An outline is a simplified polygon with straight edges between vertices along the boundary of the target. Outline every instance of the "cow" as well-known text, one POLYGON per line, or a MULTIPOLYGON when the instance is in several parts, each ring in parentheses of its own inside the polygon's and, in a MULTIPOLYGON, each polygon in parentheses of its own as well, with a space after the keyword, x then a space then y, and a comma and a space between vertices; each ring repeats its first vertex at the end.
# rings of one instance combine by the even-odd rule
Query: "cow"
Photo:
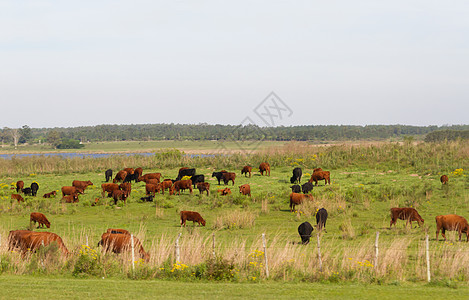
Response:
POLYGON ((302 190, 303 194, 307 194, 311 191, 312 191, 314 186, 313 185, 311 182, 307 182, 301 186, 301 192, 302 190))
POLYGON ((111 251, 118 254, 131 251, 132 247, 132 238, 134 245, 134 249, 139 253, 141 258, 146 262, 148 262, 151 256, 144 249, 140 241, 137 237, 133 236, 133 237, 129 234, 115 233, 105 233, 101 236, 101 240, 98 242, 98 246, 102 246, 104 251, 107 252, 111 251))
POLYGON ((262 173, 266 172, 266 176, 268 172, 268 176, 270 176, 270 167, 269 163, 264 162, 260 164, 259 169, 260 172, 263 177, 264 174, 262 173))
POLYGON ((24 202, 24 200, 22 196, 18 194, 12 194, 11 197, 11 199, 13 199, 17 200, 18 203, 23 202, 24 202))
POLYGON ((161 189, 161 185, 159 183, 157 184, 146 184, 145 188, 146 192, 146 195, 151 195, 156 196, 156 193, 159 193, 161 189))
POLYGON ((227 171, 223 170, 219 172, 213 172, 212 174, 212 178, 215 177, 216 177, 218 181, 218 185, 220 185, 220 181, 221 181, 223 177, 223 173, 227 173, 225 172, 227 171))
POLYGON ((146 174, 141 176, 137 178, 137 182, 139 182, 144 181, 146 184, 149 179, 157 179, 160 183, 161 173, 148 173, 146 174))
POLYGON ((197 184, 197 188, 199 191, 201 195, 205 190, 207 192, 207 196, 209 196, 210 184, 211 183, 205 182, 200 182, 198 183, 197 184))
POLYGON ((153 202, 154 196, 152 195, 148 195, 150 196, 141 197, 140 200, 148 202, 153 202))
POLYGON ((157 179, 148 179, 145 181, 143 181, 147 184, 152 184, 156 185, 160 183, 161 182, 157 179))
POLYGON ((37 212, 32 212, 30 215, 30 223, 38 223, 38 227, 36 228, 47 226, 45 227, 50 228, 50 223, 44 214, 37 212))
POLYGON ((127 195, 129 195, 130 197, 131 191, 131 183, 129 182, 124 182, 119 185, 119 189, 125 191, 126 191, 127 195))
POLYGON ((32 191, 30 187, 25 187, 27 188, 24 188, 21 190, 24 195, 28 196, 32 196, 32 191))
POLYGON ((135 172, 131 174, 128 173, 124 180, 122 181, 125 183, 131 183, 129 182, 133 181, 137 182, 139 176, 137 172, 136 174, 135 172))
POLYGON ((28 251, 35 252, 39 247, 43 246, 47 246, 54 242, 58 244, 59 249, 61 250, 64 255, 68 255, 69 253, 68 249, 67 249, 62 240, 61 237, 54 233, 48 232, 30 232, 24 234, 21 236, 20 245, 21 250, 24 256, 28 251))
POLYGON ((396 224, 397 220, 397 219, 406 220, 406 228, 410 221, 411 229, 412 227, 412 221, 417 221, 420 228, 420 226, 425 222, 422 218, 418 213, 416 209, 408 207, 403 207, 405 208, 391 208, 390 210, 391 214, 391 218, 390 227, 391 228, 393 224, 396 224))
POLYGON ((131 233, 127 230, 123 229, 109 228, 106 231, 106 233, 119 234, 125 234, 130 235, 131 233))
POLYGON ((31 193, 33 197, 34 195, 34 198, 37 194, 37 192, 39 188, 39 186, 37 182, 32 182, 30 187, 31 189, 31 193))
POLYGON ((82 194, 85 192, 81 189, 73 186, 64 186, 61 188, 62 194, 63 196, 77 194, 82 194))
POLYGON ((127 172, 122 170, 118 172, 113 180, 113 183, 119 182, 124 180, 126 178, 127 174, 127 172))
POLYGON ((187 176, 191 177, 195 175, 196 171, 196 169, 194 168, 191 169, 187 168, 181 168, 179 171, 178 175, 176 179, 176 181, 180 180, 185 176, 187 176))
POLYGON ((124 201, 124 204, 126 204, 126 200, 128 196, 129 195, 125 192, 127 191, 119 190, 113 190, 112 195, 112 197, 114 201, 114 205, 117 205, 117 201, 120 200, 124 201))
POLYGON ((239 192, 243 195, 247 195, 251 197, 251 191, 250 186, 249 184, 245 184, 240 186, 239 187, 239 192))
POLYGON ((291 184, 300 183, 301 183, 302 171, 302 169, 298 167, 297 167, 292 170, 293 174, 291 178, 290 179, 291 184))
POLYGON ((195 175, 190 178, 195 189, 197 183, 200 183, 205 182, 205 178, 203 174, 201 175, 195 175))
POLYGON ((126 174, 133 174, 134 173, 134 169, 132 168, 125 168, 122 170, 128 173, 126 174))
POLYGON ((73 194, 71 195, 67 195, 63 196, 63 199, 62 197, 61 202, 70 203, 75 203, 79 201, 78 198, 78 194, 73 194))
POLYGON ((466 241, 469 242, 469 226, 468 221, 463 217, 458 215, 452 214, 447 215, 440 215, 435 218, 437 227, 436 236, 438 242, 438 236, 441 229, 442 231, 442 235, 446 242, 445 231, 458 231, 459 237, 459 241, 461 241, 462 232, 466 234, 466 241))
POLYGON ((90 181, 89 180, 87 181, 74 180, 71 185, 77 188, 82 189, 83 191, 89 186, 94 184, 90 181))
POLYGON ((443 184, 447 184, 449 180, 448 176, 446 175, 442 175, 440 178, 441 183, 443 184))
POLYGON ((311 224, 309 222, 305 222, 301 224, 300 224, 298 228, 298 232, 302 241, 303 246, 304 245, 308 244, 310 240, 311 234, 313 232, 313 228, 311 224))
POLYGON ((177 192, 179 196, 181 190, 184 191, 185 189, 189 189, 191 194, 192 194, 193 190, 192 186, 192 182, 189 178, 189 180, 179 180, 175 182, 174 183, 170 190, 170 193, 171 195, 177 192))
POLYGON ((164 194, 164 192, 167 188, 168 190, 172 188, 173 183, 171 179, 165 179, 165 180, 161 182, 161 189, 163 196, 164 194))
POLYGON ((102 189, 102 197, 104 197, 106 192, 108 193, 108 197, 111 197, 114 190, 118 190, 119 189, 119 185, 115 183, 105 183, 101 185, 102 189))
POLYGON ((20 247, 21 240, 23 235, 29 233, 33 231, 27 230, 13 230, 9 232, 8 239, 8 251, 12 251, 20 247))
POLYGON ((297 193, 291 193, 290 196, 290 210, 292 213, 295 209, 295 205, 300 205, 303 201, 305 199, 312 199, 312 196, 310 195, 301 194, 297 193))
POLYGON ((16 192, 19 193, 24 187, 24 182, 22 180, 18 180, 20 181, 17 181, 16 186, 16 192))
POLYGON ((235 183, 236 174, 233 172, 226 172, 222 174, 222 178, 225 185, 226 185, 230 182, 228 181, 232 181, 233 187, 235 183))
POLYGON ((181 226, 186 226, 186 221, 193 221, 193 223, 194 225, 196 221, 199 225, 205 226, 206 224, 206 222, 201 216, 198 212, 190 211, 182 211, 180 212, 181 222, 181 226))
POLYGON ((326 209, 324 208, 322 208, 318 210, 316 214, 317 229, 320 231, 324 228, 324 230, 325 230, 328 213, 326 209))
POLYGON ((246 167, 245 165, 241 171, 241 175, 243 175, 244 174, 245 176, 246 178, 248 173, 250 178, 251 177, 252 169, 252 167, 248 165, 246 167))
POLYGON ((112 179, 113 173, 112 169, 109 169, 105 171, 105 181, 108 182, 112 179))
POLYGON ((227 188, 223 188, 225 189, 219 189, 216 191, 222 195, 220 196, 225 196, 229 194, 231 194, 231 189, 227 188))
POLYGON ((318 181, 323 180, 325 180, 325 185, 328 184, 330 184, 330 172, 328 171, 324 171, 321 170, 313 172, 309 181, 310 182, 312 183, 314 181, 316 186, 318 185, 318 181))
POLYGON ((53 192, 45 193, 43 196, 43 198, 51 198, 52 196, 56 196, 57 192, 55 191, 51 191, 53 192))
POLYGON ((297 184, 290 186, 291 190, 292 188, 292 193, 301 193, 301 186, 297 184))
POLYGON ((138 179, 138 177, 142 176, 143 172, 143 169, 140 167, 139 167, 134 170, 134 174, 137 174, 136 178, 138 179))

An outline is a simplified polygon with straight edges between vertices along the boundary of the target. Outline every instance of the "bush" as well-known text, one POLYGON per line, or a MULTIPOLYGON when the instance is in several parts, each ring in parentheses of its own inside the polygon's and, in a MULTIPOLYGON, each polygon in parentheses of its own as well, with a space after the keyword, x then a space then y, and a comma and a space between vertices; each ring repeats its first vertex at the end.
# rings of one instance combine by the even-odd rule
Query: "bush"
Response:
POLYGON ((84 145, 79 142, 78 140, 70 139, 64 139, 61 143, 57 145, 57 149, 79 149, 84 148, 84 145))
POLYGON ((97 251, 93 249, 86 245, 82 245, 80 250, 78 259, 75 264, 73 272, 72 271, 73 276, 80 277, 87 275, 97 276, 101 274, 101 268, 99 263, 97 251))
POLYGON ((210 280, 214 280, 218 281, 225 280, 232 280, 236 279, 238 272, 236 271, 234 263, 222 258, 217 256, 216 258, 210 258, 204 263, 196 266, 195 276, 198 278, 202 278, 210 280))

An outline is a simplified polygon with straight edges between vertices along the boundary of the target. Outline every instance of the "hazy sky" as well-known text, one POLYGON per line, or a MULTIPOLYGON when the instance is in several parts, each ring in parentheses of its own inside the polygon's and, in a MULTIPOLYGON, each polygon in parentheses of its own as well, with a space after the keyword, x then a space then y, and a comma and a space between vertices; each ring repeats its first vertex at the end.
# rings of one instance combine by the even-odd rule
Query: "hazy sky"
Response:
POLYGON ((0 127, 19 127, 26 124, 32 127, 63 127, 104 124, 180 123, 238 124, 249 116, 254 123, 265 125, 254 110, 273 90, 293 112, 276 119, 275 125, 366 124, 398 124, 421 125, 469 124, 469 1, 393 0, 345 1, 135 1, 82 1, 0 0, 0 94, 1 110, 0 127))

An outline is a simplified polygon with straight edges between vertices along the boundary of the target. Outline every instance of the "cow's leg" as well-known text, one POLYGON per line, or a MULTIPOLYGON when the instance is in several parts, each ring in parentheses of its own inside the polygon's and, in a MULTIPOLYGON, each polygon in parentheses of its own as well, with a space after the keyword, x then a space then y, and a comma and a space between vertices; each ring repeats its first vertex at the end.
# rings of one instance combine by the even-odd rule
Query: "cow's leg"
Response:
POLYGON ((445 230, 445 228, 442 228, 442 235, 445 241, 446 241, 445 230))

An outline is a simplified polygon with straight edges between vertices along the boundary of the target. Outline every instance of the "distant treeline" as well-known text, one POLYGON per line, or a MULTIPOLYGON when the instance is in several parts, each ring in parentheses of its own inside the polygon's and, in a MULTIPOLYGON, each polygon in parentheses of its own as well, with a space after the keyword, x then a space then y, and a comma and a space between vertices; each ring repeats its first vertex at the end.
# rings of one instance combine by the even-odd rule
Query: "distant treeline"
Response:
POLYGON ((425 138, 425 142, 438 142, 446 140, 449 141, 453 141, 459 139, 469 139, 469 130, 440 130, 438 131, 434 131, 427 134, 425 138))
MULTIPOLYGON (((295 140, 300 141, 335 141, 358 140, 384 140, 392 138, 401 138, 410 136, 423 140, 427 134, 428 141, 451 139, 458 137, 467 137, 469 130, 469 125, 435 126, 382 125, 353 126, 349 125, 323 125, 317 126, 311 125, 267 128, 250 125, 241 127, 233 125, 217 125, 199 124, 195 125, 185 124, 141 124, 139 125, 103 125, 67 128, 31 128, 26 125, 19 130, 20 142, 36 142, 40 140, 58 145, 62 140, 95 141, 148 140, 250 140, 261 139, 281 141, 295 140)), ((5 128, 0 132, 0 136, 4 142, 11 142, 11 129, 5 128)))

